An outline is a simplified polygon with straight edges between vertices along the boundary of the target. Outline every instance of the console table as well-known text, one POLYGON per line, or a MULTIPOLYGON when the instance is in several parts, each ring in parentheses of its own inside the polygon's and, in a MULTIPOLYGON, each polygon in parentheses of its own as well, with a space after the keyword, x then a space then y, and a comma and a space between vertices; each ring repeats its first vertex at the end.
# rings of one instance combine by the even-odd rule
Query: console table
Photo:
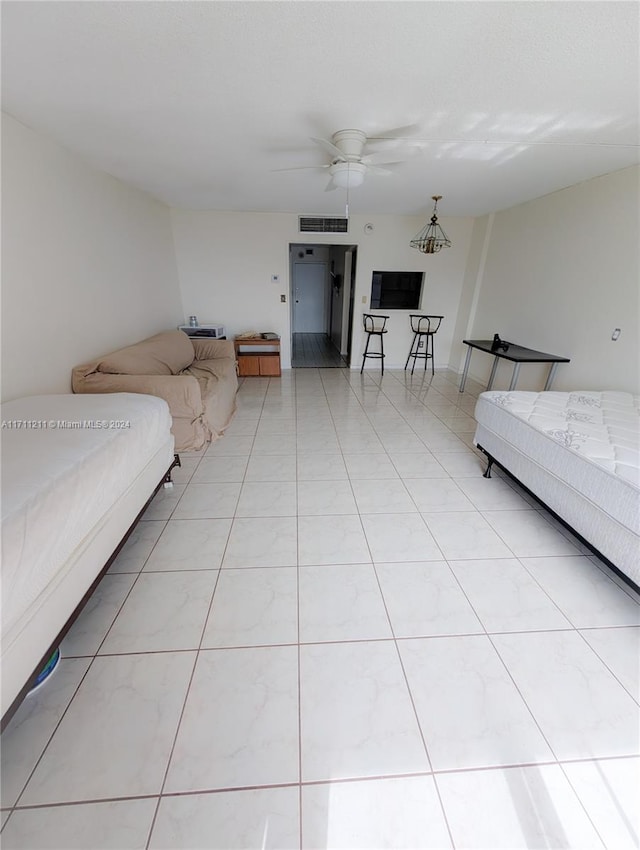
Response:
POLYGON ((280 338, 274 339, 266 339, 261 337, 251 338, 241 338, 235 337, 234 344, 239 376, 264 376, 277 377, 281 375, 280 349, 280 338))
POLYGON ((476 349, 495 356, 488 384, 486 389, 491 390, 499 359, 504 359, 514 362, 514 369, 508 391, 515 390, 520 370, 521 363, 551 363, 550 370, 544 387, 545 391, 550 389, 558 364, 570 362, 569 358, 554 355, 526 348, 513 343, 503 341, 503 345, 507 347, 506 351, 501 348, 494 350, 494 340, 462 340, 468 347, 462 376, 459 391, 463 393, 467 377, 472 351, 476 349))

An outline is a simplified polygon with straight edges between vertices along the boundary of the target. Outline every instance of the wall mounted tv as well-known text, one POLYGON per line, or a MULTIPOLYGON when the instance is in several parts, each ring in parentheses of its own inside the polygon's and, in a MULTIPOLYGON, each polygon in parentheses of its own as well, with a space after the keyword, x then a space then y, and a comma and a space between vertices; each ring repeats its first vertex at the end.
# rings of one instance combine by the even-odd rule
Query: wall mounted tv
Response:
POLYGON ((419 309, 421 295, 424 272, 373 271, 370 304, 371 309, 419 309))

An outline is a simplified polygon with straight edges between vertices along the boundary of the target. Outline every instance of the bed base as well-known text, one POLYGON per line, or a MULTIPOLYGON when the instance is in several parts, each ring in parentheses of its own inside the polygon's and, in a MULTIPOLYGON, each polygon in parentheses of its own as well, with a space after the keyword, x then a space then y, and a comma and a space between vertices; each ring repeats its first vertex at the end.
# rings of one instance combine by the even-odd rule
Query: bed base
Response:
POLYGON ((505 474, 515 482, 574 536, 613 572, 637 593, 640 593, 640 586, 624 573, 568 523, 516 477, 513 473, 479 444, 476 444, 478 450, 484 454, 487 460, 487 468, 483 474, 484 478, 491 479, 491 468, 495 463, 505 474))
POLYGON ((175 467, 181 467, 181 461, 178 454, 174 454, 174 458, 171 464, 135 518, 112 554, 86 592, 54 640, 47 649, 23 687, 5 713, 0 723, 0 732, 4 730, 24 699, 34 687, 41 672, 72 626, 103 577, 111 566, 130 536, 141 517, 161 488, 168 485, 172 486, 171 474, 175 467))

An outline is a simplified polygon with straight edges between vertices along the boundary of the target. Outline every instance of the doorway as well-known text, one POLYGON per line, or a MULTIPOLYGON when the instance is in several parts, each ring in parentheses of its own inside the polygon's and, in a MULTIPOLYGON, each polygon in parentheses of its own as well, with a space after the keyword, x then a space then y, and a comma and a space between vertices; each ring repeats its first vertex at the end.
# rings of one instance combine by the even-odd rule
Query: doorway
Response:
POLYGON ((353 306, 353 285, 355 278, 355 246, 341 245, 290 244, 291 318, 292 337, 291 342, 292 368, 319 367, 348 368, 350 359, 351 325, 353 306))
POLYGON ((293 267, 294 296, 293 305, 293 332, 297 334, 322 334, 326 332, 327 323, 326 316, 327 299, 326 294, 327 264, 323 262, 294 262, 293 267))

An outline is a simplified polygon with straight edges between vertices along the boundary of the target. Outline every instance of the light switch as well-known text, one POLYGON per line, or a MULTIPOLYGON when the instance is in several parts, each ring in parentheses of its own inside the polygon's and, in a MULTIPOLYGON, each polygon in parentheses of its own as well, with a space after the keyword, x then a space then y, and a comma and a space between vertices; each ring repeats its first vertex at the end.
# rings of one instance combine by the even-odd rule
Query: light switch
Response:
POLYGON ((280 279, 279 276, 280 275, 274 274, 272 275, 271 276, 271 281, 274 285, 275 284, 279 283, 280 279))

